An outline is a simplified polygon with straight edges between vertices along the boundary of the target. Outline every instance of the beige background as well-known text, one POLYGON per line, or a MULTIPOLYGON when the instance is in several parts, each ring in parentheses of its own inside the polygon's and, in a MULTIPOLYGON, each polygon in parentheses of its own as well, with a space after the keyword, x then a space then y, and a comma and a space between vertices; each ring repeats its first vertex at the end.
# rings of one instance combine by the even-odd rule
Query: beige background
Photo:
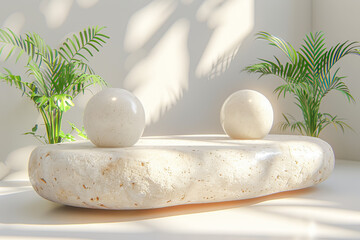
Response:
MULTIPOLYGON (((223 133, 219 121, 220 108, 227 96, 239 89, 254 89, 267 96, 274 108, 275 125, 271 133, 280 133, 275 124, 282 120, 281 113, 287 112, 300 117, 300 112, 294 107, 292 98, 277 100, 272 91, 281 81, 270 77, 257 80, 257 76, 240 71, 246 66, 256 62, 256 58, 269 58, 280 53, 260 41, 255 41, 254 34, 260 30, 270 32, 287 40, 298 48, 305 34, 313 30, 323 30, 330 44, 347 40, 360 40, 360 36, 355 25, 357 21, 356 6, 360 5, 357 1, 314 0, 155 0, 151 1, 81 0, 22 0, 20 1, 2 1, 0 12, 0 23, 2 27, 9 27, 18 33, 37 32, 54 48, 70 33, 77 32, 90 25, 108 26, 105 31, 111 38, 108 43, 91 61, 94 70, 108 81, 112 87, 126 88, 134 93, 143 103, 147 116, 147 126, 144 135, 190 134, 195 133, 223 133)), ((41 118, 31 102, 21 96, 21 92, 0 82, 0 135, 0 179, 7 171, 13 171, 23 166, 29 152, 38 142, 30 136, 22 136, 22 133, 30 130, 36 122, 41 123, 41 118)), ((343 133, 329 127, 321 137, 333 146, 337 158, 348 159, 357 159, 360 151, 358 147, 359 134, 349 132, 343 133)), ((356 123, 360 120, 359 105, 347 103, 345 98, 336 93, 329 95, 322 109, 346 118, 357 133, 360 129, 356 123)), ((341 72, 348 77, 347 82, 354 96, 358 101, 360 94, 358 75, 360 59, 352 56, 343 62, 341 72)), ((77 97, 75 107, 65 114, 64 129, 69 129, 67 120, 81 127, 83 110, 92 93, 88 92, 83 96, 77 97)), ((1 67, 5 66, 17 72, 23 72, 23 64, 14 66, 13 62, 1 63, 1 67)))

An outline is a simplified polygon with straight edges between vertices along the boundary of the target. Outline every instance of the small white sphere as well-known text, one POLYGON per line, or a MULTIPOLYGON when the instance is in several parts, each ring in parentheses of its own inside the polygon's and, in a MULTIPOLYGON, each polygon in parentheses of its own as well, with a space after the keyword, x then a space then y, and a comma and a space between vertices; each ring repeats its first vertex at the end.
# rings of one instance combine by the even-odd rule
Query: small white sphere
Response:
POLYGON ((126 90, 118 88, 110 88, 103 90, 92 97, 87 104, 84 113, 84 127, 89 139, 98 147, 126 147, 134 145, 140 139, 145 127, 145 115, 143 107, 140 101, 133 94, 126 90))
POLYGON ((222 128, 232 139, 262 139, 270 132, 273 122, 273 110, 271 104, 266 97, 257 91, 249 90, 241 90, 234 93, 227 98, 222 107, 220 117, 222 128))

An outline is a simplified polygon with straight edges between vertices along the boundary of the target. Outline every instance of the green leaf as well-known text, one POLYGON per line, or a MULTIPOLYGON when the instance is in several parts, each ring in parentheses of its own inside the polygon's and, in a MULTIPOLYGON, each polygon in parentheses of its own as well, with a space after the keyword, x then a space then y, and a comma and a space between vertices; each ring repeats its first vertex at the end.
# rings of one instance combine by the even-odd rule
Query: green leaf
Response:
POLYGON ((73 131, 74 130, 77 132, 78 136, 84 139, 88 139, 88 138, 85 131, 84 127, 83 126, 81 130, 75 126, 76 125, 70 122, 68 122, 71 126, 73 131))
POLYGON ((36 123, 35 125, 32 129, 32 133, 33 131, 35 134, 36 130, 37 132, 38 126, 36 123))
POLYGON ((61 137, 62 141, 71 142, 76 141, 75 137, 70 134, 71 133, 65 134, 61 129, 60 134, 60 139, 61 137))
MULTIPOLYGON (((101 33, 102 28, 96 27, 89 27, 67 39, 63 42, 58 50, 51 48, 37 33, 27 33, 24 37, 18 36, 9 29, 0 29, 0 55, 7 60, 14 56, 16 57, 15 64, 25 55, 28 55, 26 67, 27 81, 23 81, 21 77, 12 73, 6 68, 0 75, 0 80, 21 90, 22 94, 30 98, 34 103, 43 118, 46 133, 46 137, 36 135, 37 125, 26 135, 32 135, 39 139, 43 138, 46 143, 56 143, 62 141, 63 137, 70 139, 71 135, 60 136, 61 132, 61 124, 63 113, 67 111, 74 105, 73 100, 79 93, 83 93, 88 87, 98 84, 102 86, 106 85, 105 81, 95 74, 93 70, 88 63, 88 55, 93 56, 93 52, 98 51, 109 37, 101 33)), ((78 132, 79 135, 86 136, 84 133, 78 132)))
POLYGON ((318 137, 323 129, 329 125, 333 125, 343 130, 348 126, 345 122, 336 116, 334 117, 327 113, 320 113, 320 106, 323 100, 330 91, 335 90, 345 95, 348 101, 355 101, 344 81, 345 77, 338 76, 339 69, 333 72, 332 68, 336 63, 344 57, 350 54, 360 55, 360 46, 358 42, 347 42, 339 43, 327 50, 325 46, 325 41, 324 34, 320 32, 312 33, 305 36, 304 42, 298 52, 292 46, 292 45, 282 39, 265 32, 259 32, 257 35, 259 39, 267 41, 269 45, 273 46, 281 50, 288 59, 288 62, 281 62, 278 57, 274 56, 274 61, 263 59, 259 59, 260 62, 244 68, 246 72, 259 74, 259 78, 270 75, 276 76, 284 81, 273 91, 279 96, 286 97, 288 93, 295 98, 294 104, 298 107, 302 114, 303 119, 299 121, 289 115, 283 115, 285 120, 280 126, 282 130, 288 129, 310 136, 318 137))
POLYGON ((105 39, 109 38, 108 36, 100 33, 100 32, 103 28, 91 27, 82 31, 77 35, 73 34, 72 38, 67 38, 63 44, 64 47, 60 47, 59 52, 60 50, 60 55, 64 58, 69 62, 73 62, 77 56, 83 60, 88 61, 88 60, 82 52, 85 52, 91 56, 94 54, 90 51, 89 46, 93 49, 98 52, 99 48, 96 46, 102 47, 102 44, 99 42, 106 43, 105 39), (67 42, 71 43, 72 49, 70 47, 67 42))

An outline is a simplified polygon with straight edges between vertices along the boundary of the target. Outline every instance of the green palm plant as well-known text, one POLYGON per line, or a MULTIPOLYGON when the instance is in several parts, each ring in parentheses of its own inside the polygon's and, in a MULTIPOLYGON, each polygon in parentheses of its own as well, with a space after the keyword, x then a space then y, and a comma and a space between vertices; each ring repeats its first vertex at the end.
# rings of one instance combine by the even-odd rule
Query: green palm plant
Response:
POLYGON ((295 98, 295 105, 300 108, 303 117, 303 121, 297 121, 293 116, 282 114, 285 120, 280 126, 282 130, 290 129, 292 131, 297 131, 301 134, 310 136, 319 137, 320 132, 330 124, 339 127, 343 132, 346 127, 351 128, 344 120, 335 115, 320 112, 320 106, 322 101, 330 91, 335 90, 340 92, 346 97, 349 102, 355 101, 348 87, 343 81, 345 77, 338 75, 339 67, 334 71, 331 70, 337 62, 344 57, 350 54, 354 54, 359 55, 359 49, 360 45, 356 42, 347 42, 340 43, 328 49, 325 46, 323 33, 319 32, 307 34, 299 51, 296 51, 292 45, 285 41, 277 37, 265 32, 259 32, 256 39, 266 40, 269 44, 281 50, 286 56, 288 60, 284 65, 276 56, 274 61, 259 59, 261 62, 247 67, 244 70, 251 73, 259 73, 261 77, 268 75, 273 75, 282 79, 284 83, 277 87, 273 92, 278 94, 278 99, 282 94, 285 99, 286 94, 292 94, 295 98))
MULTIPOLYGON (((0 73, 0 79, 13 86, 21 90, 24 95, 31 99, 42 116, 46 130, 45 142, 51 144, 58 143, 63 140, 62 136, 61 125, 64 112, 68 110, 74 105, 73 100, 78 94, 83 93, 85 89, 92 85, 106 85, 105 81, 99 76, 95 74, 91 67, 88 64, 87 56, 93 56, 94 49, 97 53, 109 37, 101 33, 104 27, 90 27, 66 39, 60 46, 59 49, 52 49, 37 33, 29 33, 24 36, 18 36, 9 29, 0 29, 0 54, 6 55, 5 60, 6 62, 12 55, 16 56, 15 64, 24 54, 27 55, 26 74, 30 81, 23 81, 20 75, 15 75, 9 70, 5 68, 3 73, 0 73)), ((34 136, 37 129, 37 125, 30 131, 34 136)))

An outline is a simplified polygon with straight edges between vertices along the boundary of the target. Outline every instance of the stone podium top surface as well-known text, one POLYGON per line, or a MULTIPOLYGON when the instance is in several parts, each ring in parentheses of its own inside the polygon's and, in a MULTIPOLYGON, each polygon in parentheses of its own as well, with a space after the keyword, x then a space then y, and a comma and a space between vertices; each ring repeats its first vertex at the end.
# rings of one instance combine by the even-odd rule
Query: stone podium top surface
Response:
POLYGON ((318 138, 298 135, 267 135, 264 139, 246 140, 238 140, 229 138, 227 135, 221 134, 204 134, 202 135, 180 135, 158 136, 154 136, 142 137, 134 146, 122 148, 100 148, 96 146, 89 141, 79 141, 67 143, 44 145, 42 147, 53 150, 73 150, 90 149, 100 151, 118 151, 144 148, 148 149, 151 148, 158 149, 172 147, 213 147, 214 149, 221 148, 227 148, 231 147, 238 148, 246 148, 250 146, 261 148, 278 144, 289 143, 297 144, 298 143, 311 143, 320 144, 325 142, 318 138))

